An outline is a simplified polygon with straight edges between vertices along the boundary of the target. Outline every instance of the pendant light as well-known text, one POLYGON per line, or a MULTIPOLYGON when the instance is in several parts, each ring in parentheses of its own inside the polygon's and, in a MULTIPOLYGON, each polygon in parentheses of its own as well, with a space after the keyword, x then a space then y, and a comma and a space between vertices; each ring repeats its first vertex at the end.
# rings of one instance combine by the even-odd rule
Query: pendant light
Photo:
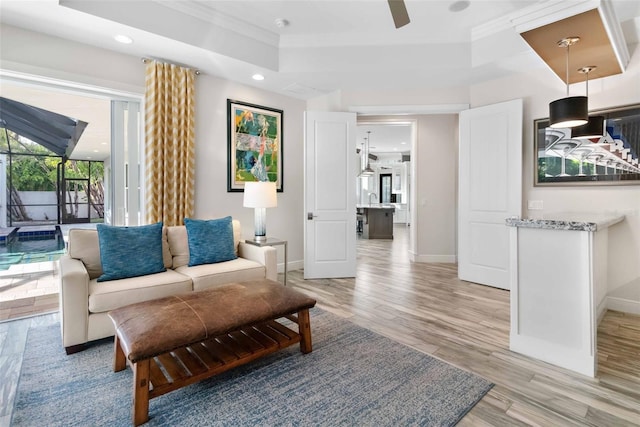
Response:
POLYGON ((366 157, 366 166, 360 174, 360 177, 369 177, 375 175, 375 171, 370 167, 369 160, 369 145, 370 135, 371 131, 367 131, 366 146, 365 153, 364 153, 366 157))
MULTIPOLYGON (((604 123, 605 121, 604 116, 597 115, 595 116, 588 116, 588 122, 584 125, 578 126, 571 129, 571 137, 577 139, 594 139, 603 137, 605 128, 604 123)), ((586 95, 588 99, 588 91, 589 73, 598 67, 594 66, 586 66, 578 69, 578 72, 586 75, 586 95)))
POLYGON ((566 89, 567 97, 553 101, 549 105, 550 127, 555 128, 570 128, 586 124, 588 120, 587 96, 579 96, 569 97, 569 51, 571 46, 577 43, 581 39, 578 37, 568 37, 558 41, 558 47, 566 47, 566 89))

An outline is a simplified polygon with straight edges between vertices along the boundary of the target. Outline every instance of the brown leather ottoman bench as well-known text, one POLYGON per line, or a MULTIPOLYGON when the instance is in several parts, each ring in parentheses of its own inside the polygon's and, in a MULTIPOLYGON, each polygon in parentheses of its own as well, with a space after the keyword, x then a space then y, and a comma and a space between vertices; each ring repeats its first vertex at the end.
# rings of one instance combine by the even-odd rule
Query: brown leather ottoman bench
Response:
POLYGON ((127 362, 131 365, 134 376, 133 409, 133 424, 137 426, 148 421, 149 399, 153 398, 220 373, 299 342, 301 353, 308 353, 312 351, 309 311, 316 301, 299 292, 269 280, 232 283, 221 287, 138 303, 113 310, 109 314, 116 328, 115 343, 114 371, 125 370, 127 362), (297 332, 275 320, 285 317, 298 324, 297 332))

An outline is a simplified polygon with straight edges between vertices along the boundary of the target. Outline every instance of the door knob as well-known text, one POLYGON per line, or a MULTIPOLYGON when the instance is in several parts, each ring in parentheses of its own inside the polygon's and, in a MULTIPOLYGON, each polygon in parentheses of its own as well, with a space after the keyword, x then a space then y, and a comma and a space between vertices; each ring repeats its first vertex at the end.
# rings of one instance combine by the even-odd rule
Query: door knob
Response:
POLYGON ((314 216, 312 212, 308 212, 307 217, 308 220, 312 220, 312 219, 317 217, 315 214, 314 216))

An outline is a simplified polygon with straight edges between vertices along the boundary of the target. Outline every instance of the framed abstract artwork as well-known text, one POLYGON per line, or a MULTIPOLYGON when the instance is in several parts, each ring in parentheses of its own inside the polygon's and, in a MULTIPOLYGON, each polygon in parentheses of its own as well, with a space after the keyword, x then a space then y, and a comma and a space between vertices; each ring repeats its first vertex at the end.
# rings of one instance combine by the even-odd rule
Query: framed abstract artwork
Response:
POLYGON ((244 192, 244 183, 254 181, 266 181, 275 182, 278 193, 283 191, 283 158, 282 154, 283 132, 283 111, 276 109, 227 99, 228 137, 228 192, 244 192))
POLYGON ((617 185, 640 185, 640 104, 590 112, 590 117, 599 116, 605 120, 602 130, 597 136, 580 137, 579 128, 567 129, 549 127, 549 119, 534 120, 534 182, 536 186, 617 185))

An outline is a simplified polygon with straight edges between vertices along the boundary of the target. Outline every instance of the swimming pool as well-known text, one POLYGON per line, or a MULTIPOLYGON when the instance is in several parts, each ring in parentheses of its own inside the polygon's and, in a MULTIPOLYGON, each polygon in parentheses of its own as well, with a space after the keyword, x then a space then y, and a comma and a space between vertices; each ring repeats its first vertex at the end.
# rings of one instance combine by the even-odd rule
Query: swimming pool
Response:
POLYGON ((0 270, 7 270, 11 265, 18 264, 48 261, 56 261, 65 251, 65 242, 59 225, 54 228, 48 229, 31 229, 27 227, 19 227, 14 229, 7 236, 0 236, 0 270))

